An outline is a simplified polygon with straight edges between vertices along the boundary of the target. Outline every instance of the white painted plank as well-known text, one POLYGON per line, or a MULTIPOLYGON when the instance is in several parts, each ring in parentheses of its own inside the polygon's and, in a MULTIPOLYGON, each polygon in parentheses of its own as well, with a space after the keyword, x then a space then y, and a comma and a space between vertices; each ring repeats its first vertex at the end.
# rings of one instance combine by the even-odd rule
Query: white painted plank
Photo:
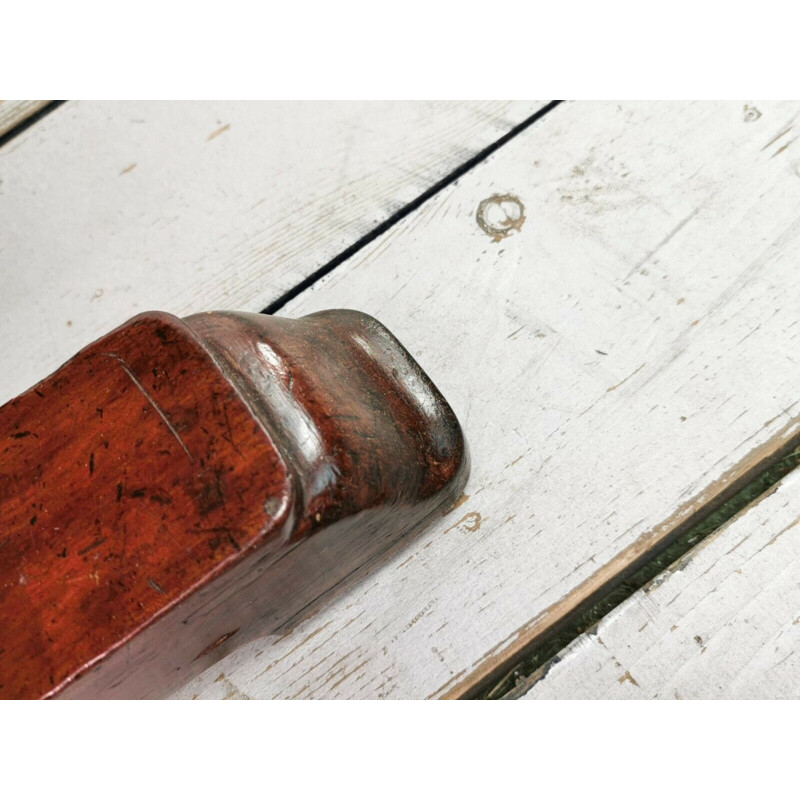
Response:
POLYGON ((546 665, 523 698, 698 699, 800 698, 800 473, 795 471, 782 481, 777 490, 696 547, 675 565, 607 615, 592 632, 582 635, 559 655, 560 661, 546 665))
POLYGON ((216 308, 260 310, 542 106, 542 101, 522 102, 321 103, 97 103, 67 103, 0 149, 0 364, 3 368, 0 402, 4 402, 53 370, 82 346, 141 310, 160 309, 181 315, 216 308))
POLYGON ((800 370, 796 357, 800 312, 800 150, 793 130, 799 104, 573 104, 559 107, 288 306, 290 316, 336 306, 358 308, 383 319, 427 369, 464 422, 474 461, 466 502, 282 639, 269 637, 242 648, 177 694, 181 697, 427 697, 463 692, 586 596, 800 429, 796 419, 800 370), (525 220, 518 231, 495 243, 475 222, 480 202, 497 193, 514 193, 525 206, 525 220))
POLYGON ((48 104, 48 100, 0 100, 0 135, 5 133, 48 104))

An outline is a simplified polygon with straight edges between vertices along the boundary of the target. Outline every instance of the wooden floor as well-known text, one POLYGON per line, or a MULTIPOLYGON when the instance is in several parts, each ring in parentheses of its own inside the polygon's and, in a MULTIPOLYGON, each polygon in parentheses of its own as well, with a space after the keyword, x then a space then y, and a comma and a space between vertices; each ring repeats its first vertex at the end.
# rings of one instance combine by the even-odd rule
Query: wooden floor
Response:
MULTIPOLYGON (((797 102, 609 103, 531 101, 396 104, 64 103, 0 147, 0 356, 3 402, 52 370, 82 345, 139 311, 154 307, 180 314, 217 308, 265 309, 290 317, 334 307, 356 308, 380 318, 405 344, 449 399, 465 427, 474 466, 466 493, 456 508, 363 573, 359 581, 280 634, 243 646, 176 694, 182 698, 409 698, 474 696, 493 684, 526 655, 759 472, 800 443, 800 366, 796 353, 800 314, 800 144, 796 143, 797 102)), ((514 697, 800 697, 800 662, 794 646, 800 609, 797 518, 794 475, 638 592, 515 689, 514 697)))
POLYGON ((603 619, 593 631, 584 634, 516 690, 527 699, 548 698, 797 698, 800 672, 800 539, 795 529, 800 521, 800 476, 794 471, 775 492, 711 537, 603 619))
POLYGON ((8 133, 18 127, 27 120, 48 105, 48 101, 16 101, 6 100, 0 102, 0 137, 8 133))

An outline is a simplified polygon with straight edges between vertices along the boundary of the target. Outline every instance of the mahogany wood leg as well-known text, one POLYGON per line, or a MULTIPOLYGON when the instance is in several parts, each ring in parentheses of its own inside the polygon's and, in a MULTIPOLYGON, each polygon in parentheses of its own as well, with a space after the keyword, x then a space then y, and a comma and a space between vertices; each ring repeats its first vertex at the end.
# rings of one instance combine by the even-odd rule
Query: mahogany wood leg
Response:
POLYGON ((217 312, 180 319, 159 312, 140 315, 91 345, 35 387, 0 408, 0 697, 158 697, 183 683, 245 640, 278 630, 460 494, 468 474, 468 456, 459 423, 443 397, 403 347, 377 320, 358 312, 335 309, 295 320, 252 314, 217 312))

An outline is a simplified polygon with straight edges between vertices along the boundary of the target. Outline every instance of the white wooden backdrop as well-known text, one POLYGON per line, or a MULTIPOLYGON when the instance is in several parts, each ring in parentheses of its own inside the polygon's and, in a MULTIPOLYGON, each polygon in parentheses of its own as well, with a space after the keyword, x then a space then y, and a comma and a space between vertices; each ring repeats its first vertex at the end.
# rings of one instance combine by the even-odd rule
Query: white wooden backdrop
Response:
POLYGON ((0 402, 6 401, 54 369, 81 347, 139 311, 160 309, 181 315, 211 309, 260 310, 542 106, 543 102, 302 104, 280 103, 67 103, 0 149, 0 363, 5 367, 0 402))
MULTIPOLYGON (((797 435, 797 336, 800 170, 793 129, 800 105, 751 102, 709 104, 575 103, 559 106, 291 302, 282 312, 292 316, 334 306, 362 309, 380 318, 400 337, 444 392, 463 421, 473 454, 473 473, 461 505, 295 629, 245 646, 176 694, 180 697, 439 697, 466 693, 778 448, 797 435)), ((364 233, 435 177, 407 189, 408 163, 398 156, 419 144, 413 125, 372 151, 351 145, 344 164, 362 164, 356 187, 370 186, 369 199, 342 200, 338 144, 320 156, 320 136, 293 134, 286 158, 274 158, 260 133, 268 121, 247 127, 251 112, 195 107, 184 129, 166 107, 140 107, 137 118, 114 107, 74 105, 62 108, 0 151, 0 178, 14 175, 13 234, 0 251, 4 297, 0 359, 21 389, 101 330, 150 305, 180 312, 217 306, 258 308, 364 233), (245 131, 209 177, 205 155, 238 127, 245 131), (156 121, 148 134, 131 134, 139 118, 156 121), (262 197, 275 198, 271 214, 255 212, 262 197), (314 209, 307 227, 303 202, 314 209)), ((533 104, 502 125, 493 117, 475 134, 482 147, 531 112, 533 104)), ((452 168, 463 131, 449 131, 435 162, 452 168)), ((342 112, 310 108, 294 117, 314 121, 342 112)), ((340 120, 315 129, 342 132, 354 126, 340 120)))
POLYGON ((528 682, 531 686, 524 699, 559 698, 705 699, 714 698, 799 698, 800 689, 800 475, 795 471, 785 478, 775 492, 703 542, 672 567, 607 615, 591 633, 584 634, 528 682))
POLYGON ((794 432, 800 371, 795 355, 800 307, 800 181, 790 128, 800 105, 756 103, 758 118, 740 104, 572 104, 559 107, 287 307, 291 316, 336 305, 355 307, 379 316, 399 335, 449 398, 466 427, 474 463, 467 501, 345 595, 279 641, 266 639, 244 648, 181 692, 179 696, 330 697, 436 697, 464 691, 573 608, 594 588, 612 577, 794 432), (475 221, 480 202, 496 194, 516 196, 524 206, 525 222, 506 238, 495 242, 475 221))

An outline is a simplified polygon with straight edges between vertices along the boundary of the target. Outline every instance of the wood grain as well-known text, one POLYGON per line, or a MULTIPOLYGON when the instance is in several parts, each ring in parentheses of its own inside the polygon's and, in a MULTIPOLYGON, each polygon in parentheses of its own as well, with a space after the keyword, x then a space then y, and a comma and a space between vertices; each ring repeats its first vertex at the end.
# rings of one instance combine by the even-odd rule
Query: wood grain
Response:
POLYGON ((259 311, 541 107, 542 101, 520 102, 323 103, 127 102, 67 102, 0 150, 0 290, 0 361, 6 378, 0 388, 0 403, 8 400, 49 373, 79 349, 136 313, 153 307, 182 316, 215 308, 259 311))
POLYGON ((582 635, 518 689, 524 699, 569 698, 650 699, 760 699, 800 697, 800 585, 797 578, 800 567, 800 474, 793 472, 769 496, 754 505, 688 553, 672 567, 607 615, 592 631, 582 635))
POLYGON ((754 466, 797 436, 799 368, 794 351, 800 313, 800 182, 794 129, 797 103, 579 103, 562 105, 288 306, 289 314, 342 304, 384 317, 430 372, 463 421, 473 455, 473 474, 461 504, 379 572, 281 640, 266 639, 234 653, 216 670, 182 689, 180 697, 435 697, 468 693, 515 655, 732 487, 754 466), (496 194, 506 199, 484 207, 484 219, 475 218, 482 202, 496 194))
MULTIPOLYGON (((126 676, 106 681, 108 671, 102 661, 124 646, 126 657, 145 670, 154 692, 164 688, 166 676, 188 666, 219 634, 210 624, 206 644, 199 644, 197 623, 182 633, 181 622, 189 619, 189 611, 176 605, 255 546, 279 539, 289 516, 291 485, 283 459, 186 325, 167 315, 141 316, 90 346, 50 377, 0 409, 0 440, 3 444, 0 474, 0 626, 4 632, 0 660, 0 698, 33 698, 59 692, 77 680, 76 688, 98 695, 126 676), (168 614, 159 627, 166 636, 140 650, 138 632, 168 614), (273 498, 274 520, 265 512, 265 499, 273 498)), ((229 618, 227 630, 240 627, 229 618)))
POLYGON ((48 104, 48 100, 0 100, 0 136, 14 128, 17 125, 48 104))
POLYGON ((166 314, 142 314, 88 347, 46 380, 0 408, 0 668, 0 697, 159 697, 214 661, 234 645, 275 630, 319 601, 461 492, 469 466, 459 425, 443 398, 398 342, 374 319, 354 312, 330 311, 295 320, 234 313, 197 315, 183 321, 166 314))

